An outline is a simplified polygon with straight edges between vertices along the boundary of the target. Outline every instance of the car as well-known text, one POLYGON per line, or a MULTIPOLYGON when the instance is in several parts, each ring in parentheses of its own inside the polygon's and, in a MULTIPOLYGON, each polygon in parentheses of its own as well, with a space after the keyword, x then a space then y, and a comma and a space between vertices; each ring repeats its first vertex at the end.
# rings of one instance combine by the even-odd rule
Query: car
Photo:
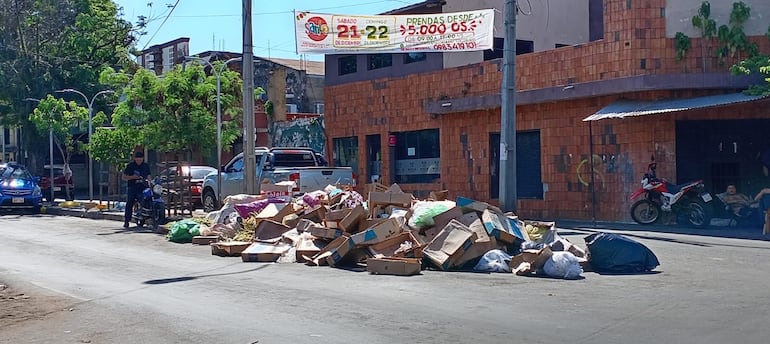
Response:
POLYGON ((54 201, 51 199, 50 184, 50 177, 51 169, 53 169, 54 177, 54 181, 53 185, 54 189, 54 197, 59 198, 63 198, 69 201, 74 199, 74 181, 71 170, 67 173, 65 173, 64 165, 45 165, 41 176, 40 177, 40 186, 42 190, 44 199, 47 201, 54 201))
POLYGON ((34 213, 39 213, 42 205, 42 191, 38 183, 40 178, 32 176, 25 166, 17 163, 10 162, 8 163, 0 164, 0 210, 16 210, 21 209, 30 210, 34 213))
POLYGON ((217 172, 216 168, 210 166, 198 165, 190 165, 192 166, 171 167, 164 170, 159 174, 160 180, 164 185, 173 187, 174 179, 177 175, 186 176, 190 175, 190 189, 194 208, 197 209, 202 207, 201 196, 203 181, 208 174, 217 172))

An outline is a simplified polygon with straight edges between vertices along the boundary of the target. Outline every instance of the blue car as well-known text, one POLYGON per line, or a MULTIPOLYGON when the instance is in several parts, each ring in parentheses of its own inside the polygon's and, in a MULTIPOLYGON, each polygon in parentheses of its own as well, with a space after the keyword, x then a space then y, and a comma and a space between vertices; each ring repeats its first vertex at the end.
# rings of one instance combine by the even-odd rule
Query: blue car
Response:
POLYGON ((35 213, 39 213, 41 207, 42 197, 41 189, 38 184, 39 178, 33 177, 25 167, 17 163, 9 162, 11 163, 0 164, 0 210, 21 209, 31 210, 35 213))

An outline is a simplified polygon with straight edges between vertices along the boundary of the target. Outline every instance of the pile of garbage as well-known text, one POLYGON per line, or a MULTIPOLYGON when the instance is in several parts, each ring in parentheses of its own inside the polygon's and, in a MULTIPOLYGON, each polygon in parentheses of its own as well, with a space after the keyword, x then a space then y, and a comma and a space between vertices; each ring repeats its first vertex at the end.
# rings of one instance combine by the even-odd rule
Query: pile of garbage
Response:
POLYGON ((367 271, 377 274, 414 275, 425 269, 515 273, 519 275, 536 275, 569 279, 580 279, 584 270, 615 272, 641 272, 653 270, 659 264, 654 254, 641 244, 618 235, 599 232, 585 238, 589 253, 558 235, 554 222, 524 220, 487 203, 461 197, 453 201, 446 199, 447 191, 433 192, 426 200, 418 200, 395 184, 389 187, 375 183, 366 200, 355 190, 333 186, 298 197, 272 194, 228 196, 220 210, 208 214, 207 218, 181 221, 173 225, 169 233, 169 240, 211 245, 212 254, 222 256, 240 256, 244 262, 302 263, 314 266, 349 267, 366 265, 367 271))

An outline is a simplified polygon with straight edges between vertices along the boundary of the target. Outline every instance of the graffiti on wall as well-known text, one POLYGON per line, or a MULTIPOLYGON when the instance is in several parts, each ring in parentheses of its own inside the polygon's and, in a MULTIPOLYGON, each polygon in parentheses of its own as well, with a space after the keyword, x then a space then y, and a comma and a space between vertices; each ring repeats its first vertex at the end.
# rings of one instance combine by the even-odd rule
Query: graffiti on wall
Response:
POLYGON ((309 147, 318 152, 325 154, 325 149, 326 137, 323 116, 298 119, 293 121, 277 122, 273 123, 272 147, 309 147))

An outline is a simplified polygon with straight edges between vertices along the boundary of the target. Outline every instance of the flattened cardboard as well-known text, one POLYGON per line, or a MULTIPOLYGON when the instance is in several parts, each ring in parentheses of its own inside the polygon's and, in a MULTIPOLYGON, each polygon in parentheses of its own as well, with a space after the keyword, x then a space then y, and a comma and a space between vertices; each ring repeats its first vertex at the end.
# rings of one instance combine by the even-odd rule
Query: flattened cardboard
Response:
POLYGON ((291 249, 291 245, 284 243, 280 243, 276 245, 268 243, 254 242, 241 253, 242 262, 276 262, 280 257, 291 249))
POLYGON ((512 272, 518 275, 525 275, 533 273, 542 268, 547 260, 552 256, 551 248, 545 247, 540 250, 523 250, 520 254, 513 257, 509 263, 512 272))
POLYGON ((337 229, 328 228, 320 226, 314 226, 310 227, 308 232, 313 236, 317 238, 334 239, 338 237, 342 236, 343 232, 341 230, 337 229))
POLYGON ((429 197, 431 200, 438 201, 442 201, 447 200, 448 196, 449 190, 443 190, 439 191, 434 191, 430 192, 429 197))
POLYGON ((481 213, 488 209, 495 212, 502 214, 504 213, 498 208, 485 202, 477 201, 468 198, 462 197, 458 197, 456 201, 456 205, 460 207, 467 208, 481 213))
POLYGON ((345 217, 341 219, 338 225, 340 229, 349 233, 354 233, 359 231, 357 226, 366 216, 366 211, 364 207, 359 204, 348 213, 345 217))
POLYGON ((347 208, 344 209, 334 210, 327 211, 325 215, 325 220, 328 221, 339 221, 346 217, 352 210, 353 209, 347 208))
POLYGON ((325 218, 326 208, 323 206, 318 206, 306 212, 300 216, 300 219, 305 219, 310 220, 317 223, 322 223, 324 216, 325 218))
POLYGON ((358 228, 356 232, 360 232, 372 227, 373 227, 387 220, 387 219, 383 218, 379 218, 377 219, 364 219, 359 222, 358 228))
POLYGON ((418 240, 411 231, 407 231, 367 247, 372 256, 377 258, 390 257, 407 257, 422 258, 422 246, 418 240), (401 250, 402 244, 404 244, 408 241, 412 248, 401 250))
POLYGON ((403 193, 385 192, 370 192, 368 200, 369 200, 370 209, 376 205, 381 205, 385 206, 390 205, 396 205, 409 208, 414 198, 412 194, 403 193))
POLYGON ((253 237, 253 241, 267 242, 271 243, 275 243, 281 240, 283 234, 290 230, 289 227, 277 222, 268 219, 264 219, 258 224, 253 237))
POLYGON ((212 249, 212 255, 215 255, 225 257, 236 256, 240 256, 245 249, 252 244, 251 242, 235 241, 230 241, 228 242, 219 242, 210 244, 212 249))
POLYGON ((521 240, 527 240, 526 232, 523 231, 513 223, 514 219, 510 219, 501 213, 497 213, 486 209, 482 214, 482 220, 488 234, 494 237, 499 241, 507 244, 511 244, 515 242, 518 235, 522 236, 521 240))
POLYGON ((487 252, 491 250, 496 249, 498 245, 495 237, 490 237, 487 232, 481 220, 475 212, 474 212, 463 215, 459 220, 459 221, 467 226, 476 236, 476 238, 472 245, 457 259, 452 263, 458 266, 462 265, 469 261, 484 255, 487 252))
POLYGON ((402 232, 405 224, 404 218, 391 218, 362 232, 352 235, 351 238, 355 245, 368 245, 377 243, 385 240, 402 232))
MULTIPOLYGON (((276 215, 271 219, 276 222, 283 223, 285 217, 290 215, 295 214, 299 211, 294 208, 294 205, 290 203, 280 209, 276 215)), ((295 227, 293 226, 288 226, 291 227, 295 227)))
MULTIPOLYGON (((458 219, 463 216, 463 212, 461 207, 454 206, 456 207, 451 208, 446 211, 439 214, 433 217, 433 220, 435 224, 434 227, 437 228, 436 234, 442 229, 453 219, 458 219)), ((427 229, 421 229, 420 233, 424 234, 427 229)))
POLYGON ((321 240, 314 239, 301 236, 298 241, 295 247, 296 249, 296 256, 297 262, 306 262, 305 257, 311 257, 319 253, 325 245, 321 240))
POLYGON ((367 264, 367 271, 373 274, 394 275, 403 276, 416 275, 420 273, 421 269, 421 260, 416 258, 368 258, 366 262, 367 264))
POLYGON ((192 239, 192 244, 197 245, 209 245, 212 243, 218 242, 219 238, 219 236, 214 235, 212 236, 194 236, 192 239))
POLYGON ((451 258, 455 256, 460 255, 472 244, 474 235, 468 227, 456 220, 452 220, 448 225, 441 230, 438 234, 423 250, 423 255, 437 266, 443 270, 449 269, 452 265, 451 258))

